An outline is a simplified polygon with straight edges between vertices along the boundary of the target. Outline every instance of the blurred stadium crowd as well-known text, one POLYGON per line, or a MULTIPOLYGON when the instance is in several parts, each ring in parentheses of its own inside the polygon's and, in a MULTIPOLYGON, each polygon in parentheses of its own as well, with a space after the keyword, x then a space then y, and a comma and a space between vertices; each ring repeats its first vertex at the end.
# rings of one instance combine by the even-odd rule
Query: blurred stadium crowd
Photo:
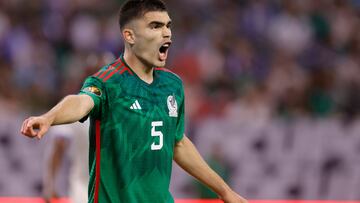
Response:
MULTIPOLYGON (((218 169, 239 192, 250 199, 276 198, 309 199, 360 199, 360 119, 360 0, 354 0, 194 0, 166 0, 173 22, 173 42, 167 67, 182 77, 186 93, 187 133, 214 167, 218 169)), ((117 11, 122 1, 84 0, 1 0, 0 5, 0 132, 0 195, 40 195, 42 187, 38 161, 43 157, 44 142, 39 143, 20 137, 19 132, 21 120, 30 114, 40 114, 47 110, 66 95, 77 93, 85 77, 95 72, 98 68, 119 56, 122 50, 122 43, 117 22, 117 11)), ((209 196, 175 167, 172 189, 176 197, 209 196)))

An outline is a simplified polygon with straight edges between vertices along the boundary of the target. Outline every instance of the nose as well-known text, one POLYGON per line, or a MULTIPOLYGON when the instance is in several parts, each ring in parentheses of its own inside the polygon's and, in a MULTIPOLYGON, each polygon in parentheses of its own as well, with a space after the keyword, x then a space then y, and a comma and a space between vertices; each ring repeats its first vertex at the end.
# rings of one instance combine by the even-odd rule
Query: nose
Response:
POLYGON ((165 26, 164 30, 163 31, 163 37, 166 38, 171 38, 172 34, 171 29, 165 26))

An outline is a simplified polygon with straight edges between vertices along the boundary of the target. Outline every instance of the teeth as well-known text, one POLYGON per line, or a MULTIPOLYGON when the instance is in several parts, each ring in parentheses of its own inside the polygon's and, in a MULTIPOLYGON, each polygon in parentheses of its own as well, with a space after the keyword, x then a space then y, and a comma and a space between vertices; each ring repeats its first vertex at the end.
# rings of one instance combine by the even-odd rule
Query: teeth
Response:
POLYGON ((164 44, 163 47, 169 47, 171 45, 167 44, 164 44))

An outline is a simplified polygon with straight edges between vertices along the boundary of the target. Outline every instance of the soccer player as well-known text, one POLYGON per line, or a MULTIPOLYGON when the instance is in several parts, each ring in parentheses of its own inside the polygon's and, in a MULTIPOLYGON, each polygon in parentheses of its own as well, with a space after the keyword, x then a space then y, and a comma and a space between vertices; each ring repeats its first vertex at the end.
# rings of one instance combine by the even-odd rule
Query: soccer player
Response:
POLYGON ((89 166, 90 178, 88 190, 89 203, 170 203, 175 202, 169 191, 169 185, 173 160, 187 172, 212 189, 225 203, 246 203, 247 201, 232 190, 204 161, 192 143, 184 134, 184 93, 181 79, 170 71, 164 68, 171 42, 171 20, 164 4, 161 0, 127 0, 121 8, 119 21, 121 33, 125 44, 124 53, 116 60, 85 80, 84 84, 79 94, 67 96, 47 113, 37 117, 30 117, 23 122, 21 132, 28 137, 42 138, 51 125, 55 125, 83 121, 90 117, 90 139, 89 166))

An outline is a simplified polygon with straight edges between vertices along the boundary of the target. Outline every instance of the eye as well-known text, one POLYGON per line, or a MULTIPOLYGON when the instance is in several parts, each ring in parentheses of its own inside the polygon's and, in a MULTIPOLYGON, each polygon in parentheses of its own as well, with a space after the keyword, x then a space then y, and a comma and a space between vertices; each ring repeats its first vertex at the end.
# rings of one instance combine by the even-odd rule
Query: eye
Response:
POLYGON ((164 25, 160 23, 151 23, 150 26, 151 29, 158 29, 162 27, 164 25))

